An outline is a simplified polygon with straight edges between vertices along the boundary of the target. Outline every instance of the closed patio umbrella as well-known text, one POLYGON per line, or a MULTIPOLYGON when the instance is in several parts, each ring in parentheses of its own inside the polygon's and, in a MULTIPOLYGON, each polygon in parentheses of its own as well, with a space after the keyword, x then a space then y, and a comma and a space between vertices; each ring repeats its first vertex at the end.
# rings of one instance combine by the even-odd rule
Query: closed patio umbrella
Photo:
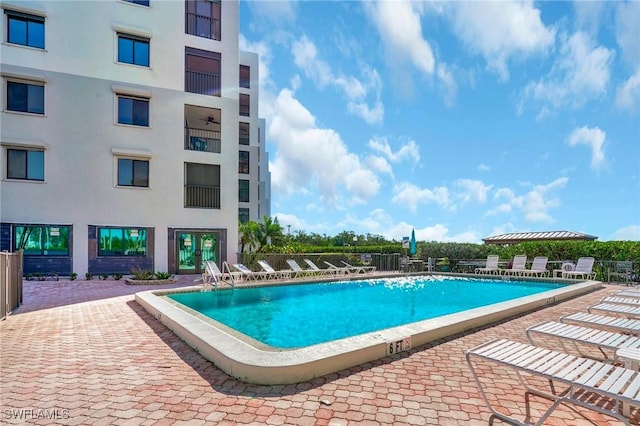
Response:
POLYGON ((415 236, 415 232, 413 228, 412 230, 410 244, 410 255, 412 256, 416 254, 417 250, 415 236))

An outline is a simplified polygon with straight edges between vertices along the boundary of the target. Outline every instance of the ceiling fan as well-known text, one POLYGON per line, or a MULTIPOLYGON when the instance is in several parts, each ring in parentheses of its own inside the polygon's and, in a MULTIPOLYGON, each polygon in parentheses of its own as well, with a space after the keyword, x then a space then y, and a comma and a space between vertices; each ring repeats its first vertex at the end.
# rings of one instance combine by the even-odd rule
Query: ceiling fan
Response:
POLYGON ((205 125, 207 125, 211 123, 215 124, 219 124, 221 123, 212 116, 210 116, 206 118, 201 118, 202 121, 205 121, 205 125))

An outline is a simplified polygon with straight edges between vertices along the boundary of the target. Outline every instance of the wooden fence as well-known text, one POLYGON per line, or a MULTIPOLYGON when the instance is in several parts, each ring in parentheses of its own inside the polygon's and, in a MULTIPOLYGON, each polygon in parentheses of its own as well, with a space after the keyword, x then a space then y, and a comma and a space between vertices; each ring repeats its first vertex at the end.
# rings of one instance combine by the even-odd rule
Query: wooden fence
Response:
POLYGON ((4 320, 11 312, 22 304, 23 298, 23 290, 22 286, 23 272, 23 253, 21 249, 20 251, 13 253, 5 252, 0 252, 0 320, 4 320))

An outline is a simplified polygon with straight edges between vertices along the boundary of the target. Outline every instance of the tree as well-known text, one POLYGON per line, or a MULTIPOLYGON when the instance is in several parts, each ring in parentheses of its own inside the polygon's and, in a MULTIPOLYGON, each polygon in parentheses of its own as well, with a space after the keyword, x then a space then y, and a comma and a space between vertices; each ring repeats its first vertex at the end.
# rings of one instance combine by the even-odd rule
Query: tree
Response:
POLYGON ((259 228, 259 224, 253 221, 248 221, 243 223, 239 223, 238 229, 239 233, 240 248, 240 252, 243 253, 245 252, 245 247, 252 248, 256 248, 257 242, 257 238, 256 238, 259 228))
POLYGON ((270 245, 280 246, 284 243, 283 228, 279 223, 277 217, 273 218, 273 219, 267 216, 263 216, 263 222, 259 224, 255 235, 257 244, 258 244, 257 251, 263 251, 264 248, 270 245))

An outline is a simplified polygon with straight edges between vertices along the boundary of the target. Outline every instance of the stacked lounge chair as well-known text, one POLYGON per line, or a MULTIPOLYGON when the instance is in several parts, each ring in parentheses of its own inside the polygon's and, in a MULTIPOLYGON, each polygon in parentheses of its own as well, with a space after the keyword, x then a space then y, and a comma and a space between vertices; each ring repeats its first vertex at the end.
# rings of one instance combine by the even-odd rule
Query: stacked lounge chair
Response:
POLYGON ((590 306, 587 313, 575 313, 563 316, 559 322, 547 321, 528 328, 526 334, 531 344, 525 344, 504 339, 490 341, 469 350, 466 355, 468 365, 476 381, 483 399, 495 417, 510 423, 525 424, 496 409, 487 395, 488 381, 480 377, 479 372, 478 364, 482 362, 499 365, 516 372, 521 383, 529 392, 551 399, 553 403, 535 424, 542 424, 561 403, 573 403, 615 417, 628 425, 629 406, 640 406, 640 373, 632 361, 640 355, 640 306, 630 300, 635 300, 640 304, 640 299, 618 296, 604 298, 597 304, 590 306), (532 382, 525 379, 528 375, 547 379, 554 389, 553 383, 560 383, 569 387, 565 392, 549 392, 532 386, 532 382), (534 336, 551 337, 559 341, 566 353, 534 345, 534 336), (594 361, 592 354, 586 356, 581 353, 580 344, 598 349, 603 356, 594 361), (604 311, 618 316, 609 316, 591 313, 594 311, 604 311), (618 365, 621 359, 625 359, 625 368, 618 365), (580 352, 579 356, 569 353, 576 349, 580 352))

